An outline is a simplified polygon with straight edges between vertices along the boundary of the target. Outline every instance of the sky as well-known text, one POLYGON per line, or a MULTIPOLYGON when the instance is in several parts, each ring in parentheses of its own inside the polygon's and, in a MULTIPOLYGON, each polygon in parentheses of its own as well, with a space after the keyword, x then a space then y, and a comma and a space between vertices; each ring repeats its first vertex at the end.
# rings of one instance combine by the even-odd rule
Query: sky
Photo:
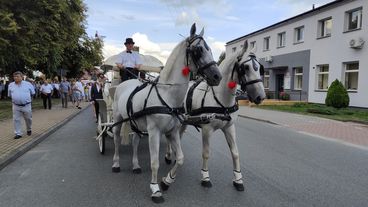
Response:
POLYGON ((140 53, 154 56, 164 63, 174 47, 181 41, 189 35, 190 27, 195 22, 197 26, 197 34, 204 27, 204 36, 212 51, 214 60, 217 60, 222 51, 225 51, 225 43, 232 40, 268 26, 312 9, 313 4, 318 7, 334 0, 216 0, 83 0, 87 7, 87 32, 89 36, 94 36, 96 32, 104 39, 104 45, 103 52, 105 59, 126 49, 123 43, 127 37, 132 37, 135 43, 140 49, 140 53))

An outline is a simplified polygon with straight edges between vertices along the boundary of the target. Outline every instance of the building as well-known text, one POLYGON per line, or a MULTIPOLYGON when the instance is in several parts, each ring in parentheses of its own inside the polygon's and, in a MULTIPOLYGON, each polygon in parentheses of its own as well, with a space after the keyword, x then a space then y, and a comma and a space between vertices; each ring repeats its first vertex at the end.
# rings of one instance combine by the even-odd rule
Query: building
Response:
POLYGON ((226 45, 226 55, 230 54, 240 49, 246 39, 250 44, 249 48, 255 47, 255 53, 265 68, 264 85, 269 98, 279 98, 281 90, 289 94, 291 100, 303 100, 315 103, 324 103, 327 93, 328 86, 336 79, 340 80, 347 88, 350 99, 350 106, 363 107, 368 108, 368 43, 364 44, 368 37, 368 0, 337 0, 330 3, 285 20, 230 41, 226 45))

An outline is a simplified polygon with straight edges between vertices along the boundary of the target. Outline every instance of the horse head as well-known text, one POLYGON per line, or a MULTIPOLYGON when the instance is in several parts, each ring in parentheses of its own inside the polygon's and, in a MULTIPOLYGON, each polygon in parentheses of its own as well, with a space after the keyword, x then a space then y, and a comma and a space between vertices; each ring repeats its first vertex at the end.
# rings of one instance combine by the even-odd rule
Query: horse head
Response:
POLYGON ((262 102, 266 97, 263 84, 262 76, 264 75, 264 69, 263 65, 259 63, 254 52, 255 48, 248 52, 247 53, 248 47, 248 43, 246 39, 242 51, 241 51, 236 58, 236 62, 235 62, 231 76, 237 79, 238 83, 243 91, 247 91, 247 94, 250 101, 258 104, 262 102))
POLYGON ((192 72, 201 76, 205 79, 210 86, 215 86, 219 85, 220 81, 221 81, 222 77, 216 62, 214 61, 210 47, 207 44, 203 37, 204 29, 202 29, 199 35, 195 34, 196 30, 196 26, 197 25, 193 24, 190 31, 190 36, 186 40, 187 47, 186 51, 187 61, 187 65, 189 65, 189 62, 196 67, 191 68, 192 72))

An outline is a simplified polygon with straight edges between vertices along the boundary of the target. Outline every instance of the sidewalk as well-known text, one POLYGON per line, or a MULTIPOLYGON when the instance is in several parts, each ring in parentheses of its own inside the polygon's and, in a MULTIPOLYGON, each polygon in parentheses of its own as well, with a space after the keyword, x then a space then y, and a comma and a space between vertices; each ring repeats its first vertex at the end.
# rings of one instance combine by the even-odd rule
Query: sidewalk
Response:
MULTIPOLYGON (((82 102, 81 104, 82 110, 73 107, 71 103, 68 103, 68 108, 62 108, 61 104, 53 106, 52 110, 45 110, 41 109, 39 110, 33 111, 32 118, 32 135, 27 137, 25 130, 25 126, 24 119, 22 119, 22 123, 23 137, 19 139, 15 140, 14 137, 14 133, 13 120, 11 119, 0 121, 0 170, 23 154, 46 138, 49 135, 66 123, 71 119, 89 106, 89 102, 82 102)), ((93 120, 93 116, 91 113, 91 117, 93 120)))
POLYGON ((327 139, 354 145, 364 148, 368 149, 368 125, 350 122, 343 122, 322 118, 312 116, 302 115, 284 112, 260 109, 255 107, 241 106, 239 108, 239 116, 267 122, 291 128, 303 133, 316 135, 327 139))

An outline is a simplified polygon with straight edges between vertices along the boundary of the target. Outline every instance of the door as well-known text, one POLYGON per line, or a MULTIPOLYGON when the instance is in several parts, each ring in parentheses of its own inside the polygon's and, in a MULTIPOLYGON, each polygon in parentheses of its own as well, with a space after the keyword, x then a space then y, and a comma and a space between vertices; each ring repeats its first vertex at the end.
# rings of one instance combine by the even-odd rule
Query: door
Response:
POLYGON ((284 74, 277 74, 276 77, 276 88, 275 86, 276 92, 276 98, 279 99, 280 99, 280 92, 283 92, 284 90, 284 74))

